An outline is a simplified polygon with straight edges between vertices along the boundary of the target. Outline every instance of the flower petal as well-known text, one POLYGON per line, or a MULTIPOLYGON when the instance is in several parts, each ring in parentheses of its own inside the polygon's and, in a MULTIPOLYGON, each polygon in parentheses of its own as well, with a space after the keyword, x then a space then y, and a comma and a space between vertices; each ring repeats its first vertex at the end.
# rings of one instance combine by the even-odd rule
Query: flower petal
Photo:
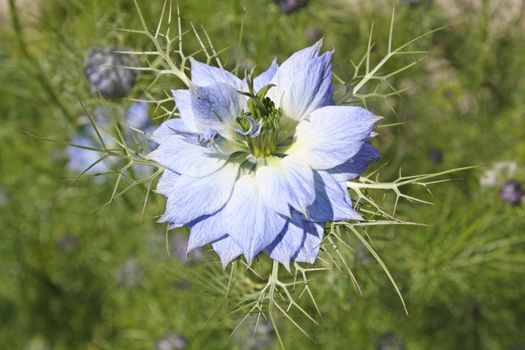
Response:
POLYGON ((214 213, 226 204, 230 197, 238 175, 239 167, 239 163, 235 162, 228 162, 224 166, 214 173, 208 176, 196 178, 183 175, 179 176, 169 197, 168 198, 166 211, 160 221, 169 223, 176 226, 184 226, 202 216, 214 213))
POLYGON ((193 225, 190 232, 187 249, 188 254, 193 250, 197 248, 201 247, 207 244, 212 243, 222 238, 226 235, 226 231, 218 218, 220 217, 215 214, 205 216, 195 223, 193 225))
POLYGON ((218 213, 229 234, 235 242, 241 249, 249 265, 255 256, 274 241, 286 223, 285 219, 265 205, 260 193, 265 189, 259 189, 254 176, 250 175, 243 175, 237 182, 234 188, 231 198, 224 208, 218 213))
POLYGON ((285 152, 300 158, 307 162, 315 170, 329 169, 338 166, 356 155, 370 136, 373 127, 378 118, 366 109, 360 107, 346 106, 327 106, 313 112, 306 118, 299 123, 296 129, 296 142, 285 152))
POLYGON ((174 136, 167 142, 161 143, 157 149, 148 154, 147 158, 151 159, 171 171, 193 177, 204 177, 218 170, 225 164, 229 157, 229 154, 224 154, 202 146, 186 142, 181 136, 174 136))
MULTIPOLYGON (((307 235, 306 233, 305 239, 300 249, 294 259, 297 262, 303 262, 313 264, 317 259, 322 242, 324 231, 323 225, 315 223, 316 224, 312 223, 316 230, 317 234, 310 234, 310 232, 313 232, 311 228, 307 235)), ((310 224, 309 222, 305 224, 310 224)))
POLYGON ((374 147, 367 143, 365 143, 359 152, 353 157, 347 161, 336 167, 326 171, 329 173, 339 182, 347 181, 353 179, 357 177, 363 172, 364 172, 370 163, 375 161, 380 158, 380 154, 374 147))
POLYGON ((186 124, 182 119, 178 118, 174 118, 166 121, 162 123, 159 127, 155 129, 150 138, 153 141, 160 144, 167 142, 174 136, 182 134, 192 133, 192 131, 188 128, 186 124))
POLYGON ((219 256, 223 267, 224 268, 234 259, 241 255, 242 251, 241 249, 230 236, 225 236, 225 237, 217 241, 212 244, 213 248, 219 256))
POLYGON ((267 85, 270 84, 272 79, 276 73, 279 67, 275 59, 274 59, 271 64, 269 68, 254 79, 254 88, 255 92, 257 92, 262 88, 267 85))
POLYGON ((157 184, 155 191, 167 197, 172 193, 174 188, 175 188, 175 184, 180 176, 181 175, 167 169, 165 169, 160 178, 157 184))
POLYGON ((222 83, 216 83, 216 84, 203 87, 196 86, 191 89, 192 108, 194 113, 197 130, 201 133, 209 129, 213 129, 226 138, 233 138, 235 132, 236 122, 236 118, 239 117, 246 104, 245 98, 239 94, 237 89, 229 85, 222 83))
POLYGON ((175 101, 176 106, 179 112, 180 117, 183 121, 189 131, 193 132, 197 132, 197 128, 193 111, 192 107, 191 96, 190 90, 184 89, 180 89, 178 90, 172 90, 172 94, 175 101))
POLYGON ((218 83, 224 83, 232 86, 237 89, 241 89, 243 85, 242 81, 237 77, 231 73, 223 69, 206 64, 198 61, 190 57, 191 67, 191 79, 193 84, 200 86, 205 86, 212 85, 218 83))
POLYGON ((316 195, 316 200, 312 205, 307 208, 308 218, 315 222, 328 222, 346 220, 358 220, 362 217, 352 208, 351 199, 347 191, 343 189, 339 183, 329 174, 321 171, 322 172, 314 172, 316 195))
POLYGON ((323 225, 311 222, 304 221, 302 215, 295 213, 292 220, 288 221, 284 229, 273 243, 264 250, 273 259, 278 261, 282 264, 289 270, 289 264, 291 260, 312 263, 316 260, 321 242, 323 233, 323 225))
POLYGON ((272 81, 276 86, 269 91, 268 95, 276 104, 276 106, 282 108, 284 117, 292 120, 299 121, 313 111, 317 109, 328 105, 333 104, 333 88, 331 83, 332 75, 331 52, 326 52, 322 56, 318 57, 320 47, 322 42, 320 41, 311 47, 299 51, 294 54, 280 66, 272 81))
POLYGON ((308 164, 291 156, 283 158, 271 158, 268 165, 258 168, 256 174, 257 186, 262 189, 261 196, 265 204, 272 209, 286 216, 290 217, 290 205, 297 210, 304 213, 307 207, 315 201, 314 173, 308 164))

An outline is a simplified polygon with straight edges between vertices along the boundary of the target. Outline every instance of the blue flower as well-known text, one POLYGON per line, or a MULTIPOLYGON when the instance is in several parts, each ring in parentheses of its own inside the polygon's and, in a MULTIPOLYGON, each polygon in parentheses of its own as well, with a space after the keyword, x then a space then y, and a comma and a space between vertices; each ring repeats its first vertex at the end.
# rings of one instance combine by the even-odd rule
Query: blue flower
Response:
POLYGON ((148 156, 166 169, 157 184, 157 191, 167 197, 166 211, 161 220, 172 227, 189 226, 191 230, 187 251, 211 243, 225 265, 242 254, 249 264, 261 251, 288 268, 290 261, 314 263, 319 253, 325 222, 344 220, 358 220, 362 218, 353 208, 344 182, 359 175, 379 154, 367 141, 378 118, 366 109, 352 106, 335 106, 333 99, 331 51, 320 55, 321 41, 312 46, 296 52, 279 67, 275 61, 266 71, 254 78, 247 76, 243 81, 227 71, 192 60, 190 88, 186 90, 174 90, 173 95, 181 118, 167 120, 153 133, 153 138, 160 146, 148 156))
MULTIPOLYGON (((77 147, 75 146, 80 146, 98 149, 102 147, 98 141, 98 137, 94 129, 90 124, 87 124, 82 126, 78 132, 72 137, 71 142, 72 145, 67 147, 66 151, 68 158, 67 169, 70 171, 79 173, 85 171, 88 173, 94 174, 108 172, 111 170, 110 163, 107 159, 97 162, 102 156, 102 153, 84 148, 77 147)), ((110 120, 104 108, 98 105, 94 112, 94 118, 97 124, 102 127, 106 127, 110 124, 110 120)), ((112 143, 111 138, 106 135, 102 134, 105 143, 112 143)))

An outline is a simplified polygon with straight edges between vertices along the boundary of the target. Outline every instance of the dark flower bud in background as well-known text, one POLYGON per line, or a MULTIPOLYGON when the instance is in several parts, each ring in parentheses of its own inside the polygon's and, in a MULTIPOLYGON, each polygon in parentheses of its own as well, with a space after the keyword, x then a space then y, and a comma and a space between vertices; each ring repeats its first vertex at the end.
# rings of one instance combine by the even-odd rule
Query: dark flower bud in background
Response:
POLYGON ((406 348, 405 344, 402 338, 395 334, 390 332, 389 332, 380 336, 377 340, 376 345, 376 349, 379 350, 405 350, 406 348))
POLYGON ((123 49, 106 47, 90 48, 85 61, 85 67, 84 71, 90 84, 91 90, 94 95, 101 95, 108 98, 121 98, 127 96, 133 87, 135 83, 137 72, 125 67, 133 67, 138 65, 137 60, 132 56, 127 54, 119 53, 119 51, 126 51, 123 49))
POLYGON ((438 164, 442 163, 443 159, 443 154, 441 150, 436 148, 433 148, 428 151, 428 159, 432 162, 438 164))
POLYGON ((514 206, 521 204, 521 201, 524 194, 523 189, 521 184, 515 180, 509 178, 502 186, 499 193, 501 200, 502 200, 514 206))
POLYGON ((275 3, 279 6, 280 10, 286 14, 290 14, 299 10, 307 6, 309 0, 274 0, 275 3))

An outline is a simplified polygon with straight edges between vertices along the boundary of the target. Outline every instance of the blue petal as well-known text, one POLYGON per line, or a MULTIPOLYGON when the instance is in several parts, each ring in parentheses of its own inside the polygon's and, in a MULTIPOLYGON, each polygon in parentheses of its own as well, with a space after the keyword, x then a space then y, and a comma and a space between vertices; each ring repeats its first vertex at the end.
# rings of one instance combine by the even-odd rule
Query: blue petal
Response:
POLYGON ((366 109, 360 107, 346 106, 327 106, 313 112, 299 123, 296 129, 296 141, 285 153, 296 156, 305 161, 315 170, 321 170, 333 168, 354 157, 369 138, 374 125, 378 118, 366 109))
POLYGON ((193 132, 197 132, 197 128, 193 111, 192 106, 190 90, 179 89, 181 90, 172 90, 172 94, 175 101, 176 106, 179 112, 180 117, 184 122, 188 130, 193 132))
POLYGON ((241 80, 237 77, 231 73, 223 69, 205 64, 198 61, 190 57, 191 67, 191 77, 192 83, 198 86, 205 86, 212 85, 218 83, 224 83, 234 87, 238 90, 242 88, 243 84, 241 80))
POLYGON ((262 88, 267 85, 270 84, 272 79, 276 73, 279 67, 275 59, 274 59, 271 64, 269 68, 254 79, 254 88, 255 92, 257 92, 262 88))
POLYGON ((182 119, 178 118, 174 118, 166 121, 162 123, 159 127, 155 129, 150 138, 153 141, 159 144, 167 142, 175 136, 183 134, 189 134, 193 132, 188 128, 186 124, 182 119))
POLYGON ((236 258, 242 254, 242 250, 234 241, 230 236, 225 236, 225 237, 217 241, 212 244, 213 248, 220 257, 223 268, 225 268, 232 260, 236 258))
POLYGON ((362 217, 352 208, 351 199, 348 193, 330 174, 320 171, 322 172, 314 172, 316 195, 316 200, 312 205, 307 208, 308 218, 315 222, 327 222, 347 220, 358 220, 362 217))
MULTIPOLYGON (((315 228, 317 234, 306 234, 305 239, 300 249, 294 259, 297 262, 303 262, 313 264, 316 260, 318 256, 322 241, 324 232, 324 227, 320 224, 313 224, 315 228)), ((308 232, 314 232, 310 228, 308 232)), ((309 222, 304 224, 309 225, 309 222)))
POLYGON ((216 241, 222 238, 227 234, 220 220, 219 216, 213 214, 211 215, 202 217, 192 226, 188 242, 187 252, 188 254, 195 249, 216 241))
POLYGON ((274 241, 286 223, 285 219, 265 205, 260 192, 265 190, 258 188, 254 176, 250 175, 244 175, 237 181, 230 200, 222 210, 217 214, 220 218, 234 241, 241 249, 249 265, 255 256, 274 241))
POLYGON ((168 199, 165 213, 160 221, 164 222, 168 222, 176 226, 184 226, 202 216, 214 213, 226 204, 230 197, 238 175, 239 168, 239 164, 235 162, 229 162, 219 169, 219 170, 208 176, 196 178, 183 175, 179 176, 174 184, 173 190, 168 199))
POLYGON ((168 196, 172 193, 176 182, 180 176, 180 174, 178 174, 169 170, 170 169, 165 169, 160 178, 157 184, 155 191, 167 197, 168 196))
POLYGON ((282 264, 289 270, 289 264, 291 260, 302 262, 314 263, 317 257, 323 234, 323 225, 306 221, 302 216, 295 213, 292 220, 288 221, 284 229, 273 243, 264 250, 273 259, 278 261, 282 264))
POLYGON ((272 209, 286 216, 290 216, 290 210, 289 205, 301 212, 305 212, 307 207, 314 202, 316 196, 315 191, 313 172, 309 165, 302 161, 298 160, 291 156, 280 159, 276 158, 267 159, 269 165, 263 166, 258 168, 256 174, 257 185, 262 189, 261 196, 265 204, 272 209))
POLYGON ((207 148, 203 146, 193 144, 186 141, 180 136, 172 136, 168 142, 161 142, 159 147, 146 157, 156 162, 165 168, 177 173, 193 177, 204 177, 218 170, 225 164, 230 156, 207 148))
POLYGON ((201 133, 208 129, 213 129, 226 138, 234 138, 236 124, 236 118, 239 117, 246 104, 245 98, 239 94, 237 89, 228 84, 221 83, 216 84, 203 87, 195 86, 191 90, 192 107, 195 119, 197 130, 201 133))
POLYGON ((327 170, 336 180, 340 182, 347 181, 353 179, 357 177, 363 172, 364 172, 370 163, 375 161, 380 158, 380 154, 374 147, 367 143, 365 143, 361 149, 354 157, 342 164, 334 168, 327 170))
POLYGON ((317 109, 328 105, 333 104, 332 69, 331 59, 333 53, 327 52, 318 58, 321 41, 311 47, 302 50, 294 54, 280 66, 272 81, 275 86, 268 92, 268 96, 276 103, 277 107, 282 108, 284 117, 292 120, 299 121, 313 111, 317 109))

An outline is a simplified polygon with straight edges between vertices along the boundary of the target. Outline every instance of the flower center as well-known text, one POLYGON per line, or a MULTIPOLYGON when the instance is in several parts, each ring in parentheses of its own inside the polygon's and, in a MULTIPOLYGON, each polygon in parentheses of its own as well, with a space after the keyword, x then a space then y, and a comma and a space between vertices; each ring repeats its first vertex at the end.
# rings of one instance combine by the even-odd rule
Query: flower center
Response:
POLYGON ((276 108, 274 102, 266 95, 269 90, 274 84, 269 84, 265 86, 256 94, 253 87, 253 79, 249 75, 247 79, 249 91, 240 93, 249 97, 247 104, 247 111, 244 111, 237 119, 239 126, 236 130, 239 135, 246 141, 251 154, 258 158, 264 158, 273 154, 276 149, 281 115, 281 110, 276 108))

